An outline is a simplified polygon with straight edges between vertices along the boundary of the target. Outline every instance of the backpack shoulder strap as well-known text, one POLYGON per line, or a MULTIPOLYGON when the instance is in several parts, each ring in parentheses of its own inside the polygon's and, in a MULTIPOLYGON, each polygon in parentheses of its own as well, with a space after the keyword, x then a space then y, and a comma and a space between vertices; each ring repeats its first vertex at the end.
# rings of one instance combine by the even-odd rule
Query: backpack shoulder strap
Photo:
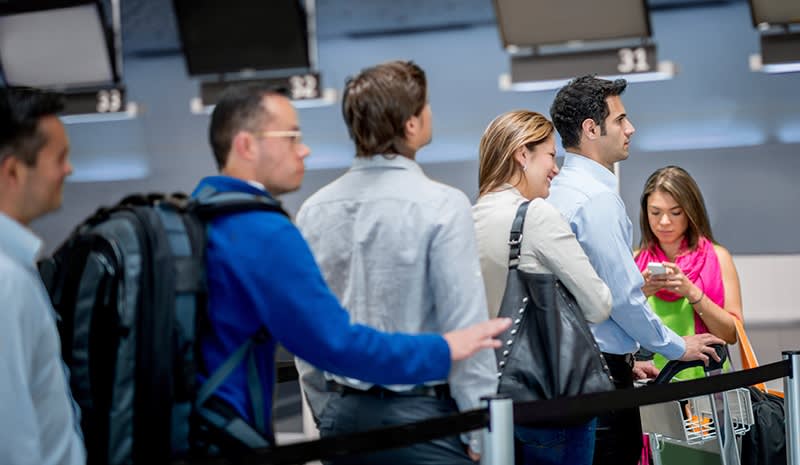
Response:
MULTIPOLYGON (((270 432, 264 413, 263 391, 255 360, 255 347, 267 341, 271 336, 267 328, 263 326, 246 341, 215 370, 197 392, 194 408, 203 416, 210 420, 214 414, 204 407, 205 403, 236 368, 246 362, 247 382, 253 410, 253 418, 256 429, 261 434, 270 432)), ((283 208, 280 202, 268 196, 250 194, 239 192, 220 192, 209 186, 205 186, 188 206, 189 212, 193 214, 207 227, 208 221, 218 216, 256 210, 279 213, 289 218, 288 214, 283 208)), ((228 430, 236 425, 236 431, 228 431, 236 436, 241 436, 242 424, 229 423, 222 428, 228 430)))
POLYGON ((269 211, 280 213, 288 218, 289 214, 284 210, 281 203, 277 200, 265 195, 258 195, 232 191, 228 192, 219 192, 210 186, 206 185, 198 194, 190 205, 189 208, 196 213, 201 220, 207 221, 216 216, 254 210, 269 211))

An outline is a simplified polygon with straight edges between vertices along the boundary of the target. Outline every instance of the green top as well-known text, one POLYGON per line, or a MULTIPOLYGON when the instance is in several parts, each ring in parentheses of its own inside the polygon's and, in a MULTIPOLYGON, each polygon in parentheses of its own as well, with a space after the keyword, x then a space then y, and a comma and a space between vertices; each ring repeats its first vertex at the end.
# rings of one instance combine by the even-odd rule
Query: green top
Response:
MULTIPOLYGON (((694 309, 689 303, 687 298, 681 298, 671 302, 663 300, 655 296, 649 296, 648 302, 653 311, 662 321, 665 325, 676 333, 681 336, 690 336, 695 334, 695 322, 694 309)), ((674 379, 679 380, 685 380, 701 378, 705 377, 704 371, 702 367, 694 367, 680 372, 674 379)), ((662 369, 668 360, 660 354, 655 354, 654 363, 658 369, 662 369)), ((729 361, 726 361, 723 368, 727 372, 730 368, 729 361)))

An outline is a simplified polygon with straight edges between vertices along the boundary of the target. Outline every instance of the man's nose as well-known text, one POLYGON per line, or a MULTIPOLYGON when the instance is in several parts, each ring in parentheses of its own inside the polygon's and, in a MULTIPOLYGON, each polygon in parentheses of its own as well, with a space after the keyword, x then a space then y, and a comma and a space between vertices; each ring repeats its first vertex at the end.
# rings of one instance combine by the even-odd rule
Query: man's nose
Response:
POLYGON ((633 124, 629 122, 628 123, 628 127, 626 133, 627 136, 629 137, 633 135, 636 131, 636 130, 633 124))
POLYGON ((300 158, 303 159, 309 156, 311 152, 311 150, 309 146, 304 143, 303 142, 300 146, 299 150, 300 158))

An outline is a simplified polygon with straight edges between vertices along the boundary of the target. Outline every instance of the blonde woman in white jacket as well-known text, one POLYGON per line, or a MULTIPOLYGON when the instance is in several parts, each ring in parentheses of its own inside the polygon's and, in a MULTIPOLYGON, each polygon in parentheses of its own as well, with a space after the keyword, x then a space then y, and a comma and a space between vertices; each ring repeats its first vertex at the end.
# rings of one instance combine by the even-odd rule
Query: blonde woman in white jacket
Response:
MULTIPOLYGON (((554 274, 574 295, 588 322, 597 323, 609 318, 612 294, 596 273, 568 225, 557 210, 544 200, 549 194, 550 181, 560 172, 556 163, 554 125, 539 113, 519 110, 502 114, 490 123, 481 140, 479 150, 479 199, 472 209, 478 240, 481 267, 491 316, 497 316, 505 289, 508 267, 509 248, 508 239, 512 223, 520 203, 530 201, 524 224, 519 269, 529 272, 554 274)), ((515 427, 515 436, 518 464, 591 464, 594 450, 595 420, 579 426, 540 428, 515 427)))

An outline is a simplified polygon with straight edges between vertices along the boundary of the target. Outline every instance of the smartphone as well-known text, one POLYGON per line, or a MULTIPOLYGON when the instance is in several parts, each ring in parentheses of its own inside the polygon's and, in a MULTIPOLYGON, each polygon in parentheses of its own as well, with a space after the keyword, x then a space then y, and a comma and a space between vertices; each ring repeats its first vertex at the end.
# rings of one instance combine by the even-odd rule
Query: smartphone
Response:
POLYGON ((649 262, 647 266, 647 268, 653 276, 666 274, 667 271, 665 266, 661 263, 657 262, 649 262))

